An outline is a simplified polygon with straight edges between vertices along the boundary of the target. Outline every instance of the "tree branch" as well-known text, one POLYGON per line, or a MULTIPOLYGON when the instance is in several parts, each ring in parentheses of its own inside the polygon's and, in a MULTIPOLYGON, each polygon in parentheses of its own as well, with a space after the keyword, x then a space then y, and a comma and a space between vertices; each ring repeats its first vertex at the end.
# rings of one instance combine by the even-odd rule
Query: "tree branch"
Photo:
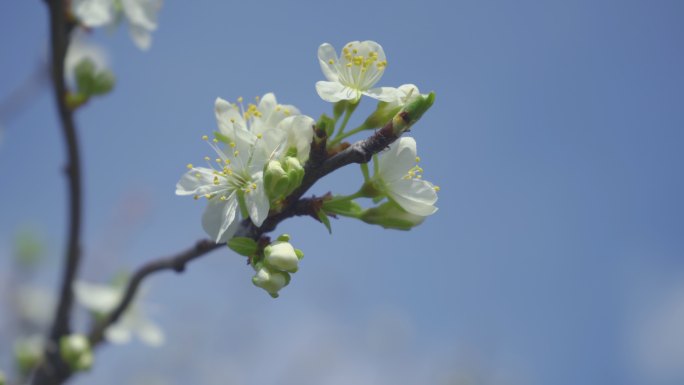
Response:
POLYGON ((147 277, 155 273, 165 270, 172 270, 178 273, 183 272, 187 263, 202 256, 207 253, 220 247, 225 245, 224 243, 218 244, 208 239, 204 239, 197 242, 194 246, 175 255, 149 262, 136 271, 129 281, 120 302, 112 312, 94 326, 89 334, 89 339, 92 346, 96 346, 103 342, 104 332, 107 327, 117 322, 122 315, 132 302, 142 281, 147 277))
POLYGON ((45 0, 49 9, 50 27, 51 63, 52 77, 55 101, 67 150, 67 163, 65 170, 68 181, 69 203, 69 222, 67 236, 67 241, 58 302, 49 336, 49 342, 46 347, 46 355, 42 364, 37 370, 32 383, 44 385, 60 383, 70 375, 68 367, 62 362, 58 352, 59 339, 70 332, 70 313, 73 302, 72 284, 77 275, 80 259, 80 235, 82 211, 82 194, 79 147, 75 124, 72 110, 68 107, 66 99, 68 91, 64 79, 64 61, 69 43, 70 34, 75 24, 67 20, 65 2, 61 0, 45 0))

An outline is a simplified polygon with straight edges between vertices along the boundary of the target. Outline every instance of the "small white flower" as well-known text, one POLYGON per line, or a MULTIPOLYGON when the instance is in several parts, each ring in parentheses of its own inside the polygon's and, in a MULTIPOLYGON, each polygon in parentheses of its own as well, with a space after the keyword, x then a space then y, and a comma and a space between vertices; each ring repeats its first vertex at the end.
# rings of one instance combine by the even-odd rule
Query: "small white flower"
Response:
POLYGON ((142 50, 148 50, 151 44, 151 32, 157 29, 157 13, 161 7, 163 0, 71 0, 72 11, 78 18, 83 25, 87 27, 98 27, 114 24, 118 22, 120 13, 125 15, 129 24, 129 30, 131 37, 136 45, 142 50))
POLYGON ((387 65, 385 54, 381 46, 373 41, 354 41, 345 45, 339 58, 333 46, 327 43, 322 44, 318 50, 318 56, 321 69, 328 81, 318 81, 315 86, 320 97, 326 101, 333 102, 344 100, 350 100, 356 103, 363 94, 382 101, 390 102, 395 101, 400 95, 396 88, 384 87, 372 88, 382 76, 387 65))
MULTIPOLYGON (((129 342, 134 334, 143 342, 150 346, 161 346, 164 342, 164 336, 163 332, 159 326, 148 319, 139 300, 132 303, 127 310, 116 323, 108 327, 105 332, 105 336, 108 341, 112 343, 121 344, 129 342)), ((111 312, 120 302, 124 293, 124 289, 111 286, 95 284, 82 281, 78 281, 74 283, 73 289, 76 297, 79 303, 86 308, 94 312, 103 314, 111 312)))
POLYGON ((434 204, 437 200, 438 187, 422 179, 422 168, 416 165, 418 161, 415 139, 408 137, 401 137, 389 146, 389 150, 379 155, 377 159, 377 171, 372 180, 374 186, 409 213, 421 216, 432 215, 437 209, 434 204))

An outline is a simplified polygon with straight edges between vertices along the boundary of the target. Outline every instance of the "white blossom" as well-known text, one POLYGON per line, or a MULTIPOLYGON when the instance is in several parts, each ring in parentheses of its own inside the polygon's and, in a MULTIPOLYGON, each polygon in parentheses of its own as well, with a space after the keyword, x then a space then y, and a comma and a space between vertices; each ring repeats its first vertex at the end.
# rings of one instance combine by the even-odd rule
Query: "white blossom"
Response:
POLYGON ((432 215, 438 209, 433 205, 437 200, 436 192, 440 189, 431 183, 422 179, 422 168, 415 164, 420 160, 417 156, 416 143, 412 137, 401 137, 391 144, 388 150, 377 157, 377 171, 372 180, 374 186, 409 213, 421 216, 432 215))
POLYGON ((142 50, 148 50, 151 44, 151 32, 157 29, 157 14, 162 5, 163 0, 71 0, 72 12, 76 15, 82 24, 87 27, 99 27, 116 24, 120 19, 121 14, 125 15, 129 25, 129 32, 135 44, 142 50))
POLYGON ((320 97, 326 101, 333 102, 344 100, 350 100, 356 102, 364 95, 383 101, 390 102, 396 101, 401 96, 397 88, 385 87, 372 88, 380 79, 387 65, 387 61, 382 46, 373 41, 354 41, 345 45, 339 58, 333 46, 327 43, 322 44, 318 50, 318 57, 321 69, 328 81, 318 81, 315 86, 320 97))
MULTIPOLYGON (((151 346, 161 346, 164 342, 164 334, 160 327, 148 318, 144 309, 139 300, 131 304, 118 321, 105 330, 105 337, 109 342, 119 344, 128 343, 134 334, 144 343, 151 346)), ((82 281, 78 281, 72 286, 78 302, 90 311, 102 314, 111 312, 120 302, 124 294, 124 289, 112 286, 96 284, 82 281)))

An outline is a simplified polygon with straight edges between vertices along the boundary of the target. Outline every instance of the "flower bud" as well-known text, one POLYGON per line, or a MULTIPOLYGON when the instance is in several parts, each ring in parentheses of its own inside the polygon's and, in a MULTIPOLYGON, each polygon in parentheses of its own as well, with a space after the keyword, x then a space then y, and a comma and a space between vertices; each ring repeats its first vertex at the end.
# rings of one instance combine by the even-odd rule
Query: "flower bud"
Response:
POLYGON ((300 186, 305 175, 305 171, 298 158, 294 157, 287 157, 284 161, 284 167, 288 177, 288 189, 285 195, 288 195, 298 187, 300 186))
POLYGON ((360 219, 367 223, 379 225, 387 229, 408 230, 420 224, 424 221, 425 217, 413 214, 406 211, 392 201, 388 201, 379 206, 365 210, 360 216, 360 219))
POLYGON ((88 370, 92 367, 93 361, 93 356, 89 341, 84 335, 78 334, 72 334, 62 337, 60 340, 60 353, 63 360, 75 371, 83 371, 88 370))
POLYGON ((44 342, 42 336, 38 335, 35 335, 17 340, 14 345, 14 355, 15 361, 20 372, 25 375, 31 372, 38 364, 42 359, 44 347, 44 342))
POLYGON ((293 246, 289 242, 277 241, 264 248, 264 261, 271 268, 291 273, 295 273, 298 269, 299 258, 293 246))
POLYGON ((270 294, 273 298, 277 298, 279 296, 278 292, 289 283, 290 277, 288 273, 270 269, 268 266, 263 266, 258 269, 256 274, 253 276, 252 281, 254 285, 263 289, 270 294))
POLYGON ((393 133, 397 136, 410 129, 434 103, 435 95, 432 91, 429 95, 421 95, 415 98, 404 106, 394 117, 392 120, 392 125, 393 133))
POLYGON ((266 165, 264 173, 264 187, 270 199, 273 200, 285 196, 288 192, 290 181, 288 173, 284 169, 282 164, 276 160, 271 160, 266 165))

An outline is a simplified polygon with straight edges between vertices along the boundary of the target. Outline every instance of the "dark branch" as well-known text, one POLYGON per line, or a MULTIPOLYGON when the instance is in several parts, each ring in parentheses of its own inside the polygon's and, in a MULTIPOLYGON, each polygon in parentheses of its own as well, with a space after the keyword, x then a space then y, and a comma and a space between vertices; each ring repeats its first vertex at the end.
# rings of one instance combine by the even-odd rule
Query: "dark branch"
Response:
POLYGON ((51 67, 54 95, 67 151, 67 163, 65 169, 68 180, 69 202, 69 221, 65 254, 58 302, 51 329, 44 362, 37 370, 32 383, 42 385, 62 383, 71 374, 68 368, 62 361, 58 352, 59 339, 70 332, 70 313, 73 302, 72 285, 77 275, 80 259, 80 235, 82 211, 82 195, 79 148, 75 125, 72 110, 68 107, 66 99, 68 91, 64 79, 64 61, 69 43, 70 33, 74 26, 72 22, 67 20, 65 2, 61 0, 46 0, 49 9, 50 27, 51 67))
POLYGON ((224 244, 218 244, 210 240, 206 239, 197 242, 194 246, 175 255, 150 262, 146 264, 136 271, 129 281, 121 301, 113 311, 107 315, 105 319, 95 325, 88 336, 92 346, 96 346, 103 342, 104 332, 108 326, 116 323, 134 299, 141 282, 147 277, 155 273, 166 270, 172 270, 180 273, 184 271, 187 263, 213 250, 226 245, 224 244))

